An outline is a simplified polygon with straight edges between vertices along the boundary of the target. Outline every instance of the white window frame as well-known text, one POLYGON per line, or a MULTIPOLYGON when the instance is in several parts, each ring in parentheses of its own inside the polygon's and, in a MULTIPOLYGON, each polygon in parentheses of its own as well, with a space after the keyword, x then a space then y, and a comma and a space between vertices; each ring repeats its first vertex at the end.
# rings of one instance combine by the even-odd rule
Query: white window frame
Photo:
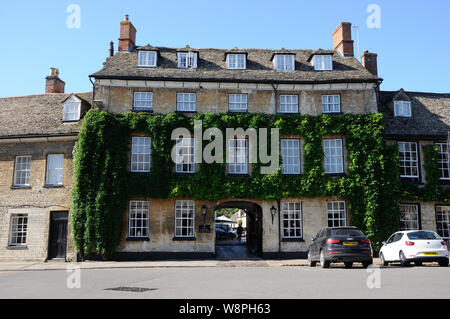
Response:
POLYGON ((131 158, 130 163, 130 172, 150 172, 151 168, 151 137, 132 136, 131 158))
POLYGON ((175 200, 175 238, 188 238, 195 237, 195 202, 192 200, 175 200))
POLYGON ((401 203, 400 205, 399 203, 400 217, 400 231, 415 230, 419 230, 420 228, 419 215, 420 210, 419 208, 419 204, 405 204, 401 203))
POLYGON ((226 59, 227 69, 246 69, 246 54, 240 53, 228 53, 226 59))
POLYGON ((157 65, 157 52, 155 51, 149 51, 142 50, 138 51, 138 67, 156 67, 157 65))
POLYGON ((300 158, 300 146, 301 144, 300 139, 280 139, 281 150, 281 154, 283 162, 282 163, 282 173, 287 175, 292 174, 300 174, 301 169, 300 167, 301 163, 300 158))
POLYGON ((149 201, 145 201, 131 200, 129 203, 128 229, 128 238, 149 238, 150 234, 149 233, 149 221, 150 205, 149 201), (139 236, 138 234, 139 230, 141 232, 139 236))
POLYGON ((274 59, 274 66, 276 70, 276 71, 283 72, 290 72, 295 70, 295 55, 293 54, 275 54, 274 59))
POLYGON ((180 92, 178 93, 177 94, 177 111, 186 112, 196 112, 196 93, 180 92))
POLYGON ((229 111, 232 112, 244 112, 248 111, 248 94, 230 94, 228 95, 229 99, 229 111))
POLYGON ((175 169, 176 173, 195 173, 195 139, 192 137, 179 137, 176 141, 176 160, 175 169))
POLYGON ((63 121, 66 122, 71 122, 78 121, 80 120, 81 106, 81 101, 74 96, 71 96, 69 99, 64 102, 63 107, 63 121))
POLYGON ((328 227, 342 227, 347 226, 347 218, 346 205, 345 201, 329 201, 326 203, 327 221, 328 227))
POLYGON ((302 206, 302 202, 283 202, 282 200, 281 204, 282 224, 283 230, 282 235, 283 233, 283 238, 288 239, 303 239, 303 225, 302 206))
POLYGON ((334 95, 322 95, 322 113, 326 114, 327 113, 340 113, 341 111, 341 101, 340 96, 341 95, 338 94, 334 95))
POLYGON ((196 69, 197 67, 198 57, 198 53, 196 52, 190 51, 188 52, 178 52, 177 55, 177 62, 178 68, 185 69, 196 69))
POLYGON ((411 102, 409 101, 394 101, 394 116, 405 117, 410 117, 412 116, 411 109, 411 102))
POLYGON ((62 185, 63 183, 64 160, 64 154, 48 154, 47 157, 47 164, 46 181, 46 185, 62 185))
POLYGON ((312 60, 313 62, 314 70, 319 71, 326 71, 333 70, 332 57, 332 55, 314 55, 312 60))
POLYGON ((233 138, 228 140, 228 174, 238 174, 236 175, 243 174, 248 174, 248 143, 249 141, 245 138, 233 138))
POLYGON ((32 157, 27 155, 25 156, 16 156, 15 158, 14 173, 13 185, 16 186, 30 186, 31 161, 32 157))
POLYGON ((28 225, 28 214, 15 214, 10 217, 10 223, 9 246, 26 246, 27 233, 28 225))
POLYGON ((280 113, 297 113, 299 112, 299 108, 298 95, 293 95, 284 94, 280 95, 280 113))
POLYGON ((438 162, 440 173, 440 180, 450 180, 450 164, 449 160, 450 156, 450 153, 448 149, 448 144, 444 142, 439 142, 434 144, 439 147, 439 153, 438 162))
POLYGON ((323 139, 324 157, 325 174, 337 174, 344 173, 344 161, 343 138, 337 138, 335 139, 323 139))
POLYGON ((436 222, 436 226, 437 232, 441 237, 446 239, 450 239, 450 205, 437 205, 435 206, 436 222))
POLYGON ((151 111, 153 108, 153 92, 134 92, 133 105, 133 110, 140 111, 151 111))
POLYGON ((406 142, 398 141, 399 150, 400 170, 401 170, 400 177, 403 178, 419 178, 419 161, 418 142, 406 142), (407 170, 414 171, 414 167, 417 173, 415 174, 407 174, 407 170), (415 150, 412 149, 411 145, 414 145, 415 150), (406 157, 407 152, 410 154, 406 157))

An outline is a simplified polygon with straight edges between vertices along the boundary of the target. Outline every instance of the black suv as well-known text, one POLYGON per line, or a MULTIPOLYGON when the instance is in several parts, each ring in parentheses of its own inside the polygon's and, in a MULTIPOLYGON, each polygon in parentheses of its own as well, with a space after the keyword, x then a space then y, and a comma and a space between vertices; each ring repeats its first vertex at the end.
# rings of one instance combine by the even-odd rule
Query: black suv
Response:
POLYGON ((346 268, 351 268, 354 262, 361 262, 364 268, 366 268, 373 263, 373 253, 370 240, 364 234, 364 233, 355 227, 327 227, 321 229, 317 235, 313 238, 311 238, 312 243, 309 247, 308 254, 308 265, 313 268, 319 261, 322 268, 329 268, 331 262, 344 262, 346 268))

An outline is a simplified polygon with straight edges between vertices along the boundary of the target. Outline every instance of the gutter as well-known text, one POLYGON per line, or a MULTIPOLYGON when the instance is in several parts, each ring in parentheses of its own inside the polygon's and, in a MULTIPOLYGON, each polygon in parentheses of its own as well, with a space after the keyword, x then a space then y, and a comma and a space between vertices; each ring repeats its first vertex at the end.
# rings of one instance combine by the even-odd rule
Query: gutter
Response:
POLYGON ((5 136, 0 136, 0 144, 13 143, 22 143, 39 142, 43 142, 66 141, 74 141, 78 139, 78 133, 69 133, 67 134, 57 134, 35 135, 27 135, 5 136))

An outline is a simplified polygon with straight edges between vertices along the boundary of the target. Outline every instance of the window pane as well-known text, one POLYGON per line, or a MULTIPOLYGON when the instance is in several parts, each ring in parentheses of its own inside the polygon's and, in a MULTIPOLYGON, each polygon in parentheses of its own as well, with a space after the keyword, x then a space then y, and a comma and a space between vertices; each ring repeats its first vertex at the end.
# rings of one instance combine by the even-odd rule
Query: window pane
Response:
POLYGON ((328 226, 331 227, 337 227, 346 226, 346 217, 345 202, 343 201, 332 201, 327 203, 327 214, 328 226))
POLYGON ((53 155, 48 155, 47 162, 47 182, 45 182, 49 185, 62 185, 63 179, 63 175, 64 155, 62 154, 51 154, 53 155))
POLYGON ((15 162, 14 181, 14 185, 21 186, 29 186, 30 182, 30 174, 31 160, 31 156, 17 156, 15 162))
POLYGON ((175 235, 178 237, 194 237, 195 212, 194 201, 185 201, 177 200, 175 203, 175 235))
POLYGON ((302 238, 302 219, 301 202, 281 202, 281 212, 283 228, 283 238, 302 238))
POLYGON ((151 150, 151 137, 132 137, 131 161, 131 172, 150 172, 151 150))
POLYGON ((324 139, 323 146, 324 144, 324 155, 325 173, 344 173, 343 166, 343 158, 342 139, 324 139))
POLYGON ((149 233, 148 229, 149 225, 149 201, 130 201, 129 214, 129 232, 128 237, 148 237, 149 233))

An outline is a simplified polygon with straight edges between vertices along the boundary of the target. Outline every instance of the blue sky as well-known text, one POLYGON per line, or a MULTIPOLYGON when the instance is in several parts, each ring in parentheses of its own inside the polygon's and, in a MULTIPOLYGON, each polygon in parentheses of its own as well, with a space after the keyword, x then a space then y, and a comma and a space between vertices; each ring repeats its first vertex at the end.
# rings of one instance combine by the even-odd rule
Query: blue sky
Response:
MULTIPOLYGON (((378 53, 379 74, 383 79, 382 90, 395 90, 401 87, 409 91, 450 92, 450 0, 420 1, 342 0, 338 1, 284 0, 271 1, 263 0, 191 0, 187 1, 101 0, 58 0, 30 1, 2 1, 0 25, 0 68, 3 80, 0 89, 0 97, 43 93, 46 76, 51 66, 59 68, 61 77, 66 83, 66 92, 83 92, 92 90, 88 75, 100 69, 108 53, 109 42, 113 40, 116 48, 119 35, 119 23, 127 13, 137 30, 137 45, 144 45, 149 43, 155 46, 181 47, 187 45, 199 48, 213 47, 218 48, 332 48, 331 33, 342 20, 359 25, 360 52, 367 50, 378 53), (68 28, 66 22, 69 15, 67 9, 70 4, 77 4, 81 10, 81 28, 68 28), (366 21, 372 12, 366 12, 369 4, 376 4, 380 7, 381 28, 368 28, 366 21)), ((355 54, 357 54, 356 37, 354 32, 355 54)))

